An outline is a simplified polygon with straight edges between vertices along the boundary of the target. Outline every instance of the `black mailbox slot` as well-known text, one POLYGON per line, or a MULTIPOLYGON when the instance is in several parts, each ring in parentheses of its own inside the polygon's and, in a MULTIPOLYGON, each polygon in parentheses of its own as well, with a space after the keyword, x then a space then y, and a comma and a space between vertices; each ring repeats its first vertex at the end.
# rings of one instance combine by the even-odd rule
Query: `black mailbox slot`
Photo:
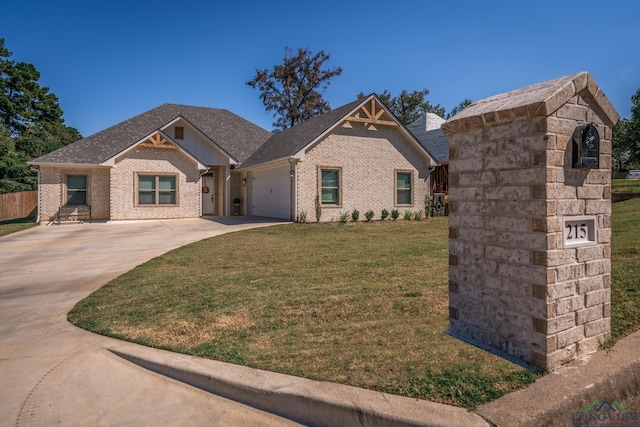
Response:
POLYGON ((573 142, 572 167, 582 169, 599 169, 600 140, 598 131, 595 125, 591 124, 579 126, 574 130, 573 142))

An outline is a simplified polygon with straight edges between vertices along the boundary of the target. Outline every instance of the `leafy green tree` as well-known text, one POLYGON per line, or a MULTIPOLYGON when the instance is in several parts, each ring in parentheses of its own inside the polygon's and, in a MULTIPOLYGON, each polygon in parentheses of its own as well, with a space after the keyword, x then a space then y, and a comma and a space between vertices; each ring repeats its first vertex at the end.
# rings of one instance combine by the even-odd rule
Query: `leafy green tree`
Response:
POLYGON ((473 103, 470 99, 466 99, 463 101, 455 107, 447 114, 445 118, 448 119, 454 116, 463 110, 467 107, 473 103))
POLYGON ((631 112, 631 118, 619 120, 613 130, 613 137, 612 141, 613 149, 613 156, 616 169, 624 169, 627 167, 634 169, 640 168, 640 87, 631 98, 632 103, 631 112))
MULTIPOLYGON (((434 113, 442 117, 445 115, 445 108, 438 104, 434 105, 429 102, 426 98, 429 93, 429 89, 416 90, 411 93, 404 89, 398 96, 392 96, 390 92, 385 89, 382 93, 378 95, 380 99, 403 124, 407 125, 413 122, 425 113, 429 112, 434 113)), ((360 92, 356 98, 361 98, 366 97, 364 93, 360 92)))
POLYGON ((0 193, 4 193, 31 190, 36 183, 36 179, 27 164, 27 157, 15 149, 15 141, 11 136, 10 132, 4 124, 0 123, 0 193))
POLYGON ((298 49, 295 55, 287 46, 282 64, 274 66, 272 70, 266 69, 257 69, 254 78, 245 83, 253 88, 257 88, 261 93, 260 97, 267 111, 274 111, 273 116, 278 118, 273 124, 275 130, 283 130, 330 110, 330 105, 323 97, 322 93, 326 90, 332 78, 340 75, 342 71, 341 67, 331 68, 324 68, 325 63, 331 56, 323 51, 314 54, 308 49, 298 49))
POLYGON ((629 140, 627 137, 629 124, 629 120, 625 119, 620 119, 613 128, 612 149, 612 168, 617 171, 624 170, 628 167, 631 155, 631 152, 627 144, 629 140))
POLYGON ((76 129, 65 125, 57 97, 46 88, 37 83, 41 76, 34 65, 11 60, 12 53, 6 48, 4 38, 0 38, 0 193, 33 190, 37 185, 36 173, 27 166, 28 161, 80 139, 81 135, 76 129))

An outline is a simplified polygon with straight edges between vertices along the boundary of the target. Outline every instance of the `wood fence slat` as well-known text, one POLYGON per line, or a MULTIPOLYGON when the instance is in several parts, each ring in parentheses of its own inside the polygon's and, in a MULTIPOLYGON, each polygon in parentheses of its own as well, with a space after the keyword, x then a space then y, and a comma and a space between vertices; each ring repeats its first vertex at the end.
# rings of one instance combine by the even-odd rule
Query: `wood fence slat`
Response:
POLYGON ((37 205, 37 191, 30 191, 28 192, 24 192, 0 194, 0 221, 5 220, 27 217, 36 213, 37 205))

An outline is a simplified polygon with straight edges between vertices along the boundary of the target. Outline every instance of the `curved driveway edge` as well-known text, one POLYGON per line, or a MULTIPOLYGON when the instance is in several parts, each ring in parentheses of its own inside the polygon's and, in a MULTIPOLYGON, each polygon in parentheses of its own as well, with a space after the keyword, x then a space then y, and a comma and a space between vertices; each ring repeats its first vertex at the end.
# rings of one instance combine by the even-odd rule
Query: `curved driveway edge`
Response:
POLYGON ((121 346, 110 348, 113 353, 149 370, 220 396, 244 403, 261 410, 300 422, 305 425, 351 427, 368 426, 421 427, 433 426, 446 427, 450 426, 483 427, 490 426, 482 418, 462 408, 416 399, 398 396, 335 383, 316 381, 217 361, 182 355, 160 350, 140 347, 121 346))

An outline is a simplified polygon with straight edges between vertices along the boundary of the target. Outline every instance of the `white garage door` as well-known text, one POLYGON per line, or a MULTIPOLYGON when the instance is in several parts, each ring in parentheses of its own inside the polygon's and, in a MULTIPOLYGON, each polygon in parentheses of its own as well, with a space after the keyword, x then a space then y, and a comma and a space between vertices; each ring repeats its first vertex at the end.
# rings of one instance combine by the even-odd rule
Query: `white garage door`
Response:
POLYGON ((251 186, 251 213, 252 215, 291 220, 291 203, 289 169, 288 165, 284 166, 253 172, 251 186))

